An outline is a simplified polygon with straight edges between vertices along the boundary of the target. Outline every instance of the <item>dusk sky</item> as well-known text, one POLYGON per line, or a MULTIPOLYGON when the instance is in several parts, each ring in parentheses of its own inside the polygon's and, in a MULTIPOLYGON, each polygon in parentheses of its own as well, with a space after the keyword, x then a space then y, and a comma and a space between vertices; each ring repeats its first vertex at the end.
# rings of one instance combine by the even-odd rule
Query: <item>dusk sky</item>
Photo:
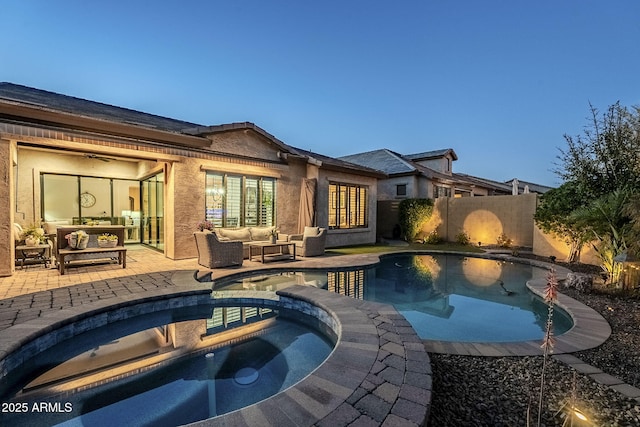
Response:
POLYGON ((561 183, 552 171, 560 148, 567 147, 563 135, 578 135, 588 123, 589 103, 602 110, 619 100, 625 106, 640 105, 640 0, 445 1, 266 1, 138 1, 2 0, 0 34, 0 80, 206 125, 251 121, 289 145, 335 157, 382 148, 406 154, 452 147, 459 156, 453 171, 503 181, 513 178, 553 186, 561 183))

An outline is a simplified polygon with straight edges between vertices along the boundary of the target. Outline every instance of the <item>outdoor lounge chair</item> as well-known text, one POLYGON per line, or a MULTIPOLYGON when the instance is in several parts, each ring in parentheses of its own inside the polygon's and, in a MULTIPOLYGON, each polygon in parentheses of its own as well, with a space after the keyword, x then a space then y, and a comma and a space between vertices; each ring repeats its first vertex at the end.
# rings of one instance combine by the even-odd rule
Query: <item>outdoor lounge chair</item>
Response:
POLYGON ((198 263, 203 266, 209 268, 217 268, 237 265, 241 266, 243 262, 243 244, 239 241, 220 241, 215 233, 206 231, 204 232, 194 232, 198 254, 198 263))
POLYGON ((326 229, 317 227, 305 227, 304 232, 300 234, 291 235, 288 239, 296 244, 296 254, 305 257, 309 257, 323 255, 325 250, 326 236, 326 229))

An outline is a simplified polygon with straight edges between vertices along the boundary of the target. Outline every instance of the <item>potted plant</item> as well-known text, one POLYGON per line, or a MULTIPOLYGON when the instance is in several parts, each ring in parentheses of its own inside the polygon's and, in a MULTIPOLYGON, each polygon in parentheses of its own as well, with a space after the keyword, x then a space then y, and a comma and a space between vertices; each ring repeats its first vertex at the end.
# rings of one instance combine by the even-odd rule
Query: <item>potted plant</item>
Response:
POLYGON ((78 231, 68 234, 64 237, 67 239, 69 247, 73 249, 86 249, 89 239, 89 234, 82 230, 78 230, 78 231))
POLYGON ((199 222, 197 225, 198 230, 202 232, 203 231, 205 230, 212 231, 214 230, 215 226, 212 221, 207 220, 206 220, 199 222))
POLYGON ((24 239, 27 246, 37 246, 45 240, 45 234, 44 230, 39 226, 35 225, 31 225, 23 230, 22 238, 24 239))
POLYGON ((117 246, 118 242, 118 236, 113 234, 107 233, 103 233, 105 234, 102 234, 97 237, 98 247, 113 247, 117 246))
POLYGON ((271 244, 275 244, 277 240, 278 232, 279 231, 275 228, 273 228, 270 232, 270 242, 271 244))

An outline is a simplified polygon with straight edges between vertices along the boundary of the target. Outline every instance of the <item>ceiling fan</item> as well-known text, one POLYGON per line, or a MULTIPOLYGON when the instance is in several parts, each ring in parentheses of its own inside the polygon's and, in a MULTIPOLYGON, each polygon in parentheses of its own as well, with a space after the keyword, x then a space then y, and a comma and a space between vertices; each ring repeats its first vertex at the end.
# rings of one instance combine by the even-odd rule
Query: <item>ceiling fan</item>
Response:
POLYGON ((110 157, 106 157, 94 154, 87 153, 83 155, 86 158, 99 160, 105 162, 109 162, 113 160, 117 160, 117 159, 110 157))

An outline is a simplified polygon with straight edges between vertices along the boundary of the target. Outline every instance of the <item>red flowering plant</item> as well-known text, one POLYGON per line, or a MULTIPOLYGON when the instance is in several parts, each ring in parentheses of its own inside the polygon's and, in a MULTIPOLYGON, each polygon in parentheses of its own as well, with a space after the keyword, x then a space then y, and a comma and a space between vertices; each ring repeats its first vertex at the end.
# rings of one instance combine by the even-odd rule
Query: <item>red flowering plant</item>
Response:
POLYGON ((198 230, 201 231, 207 230, 212 231, 214 230, 215 226, 212 221, 207 220, 206 220, 199 222, 197 225, 198 230))

